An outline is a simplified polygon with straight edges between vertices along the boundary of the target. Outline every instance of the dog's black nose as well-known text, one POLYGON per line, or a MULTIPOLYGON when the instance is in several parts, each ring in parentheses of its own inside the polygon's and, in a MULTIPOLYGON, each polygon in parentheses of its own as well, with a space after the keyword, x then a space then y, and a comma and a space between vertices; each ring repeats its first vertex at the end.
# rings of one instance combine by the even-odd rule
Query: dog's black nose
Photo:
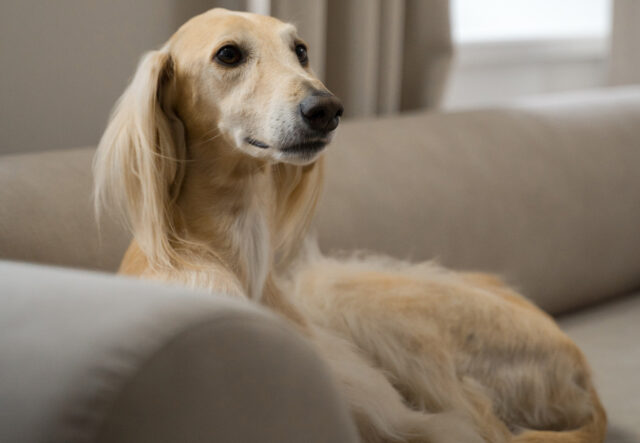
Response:
POLYGON ((335 129, 339 123, 339 119, 343 112, 343 107, 340 100, 332 94, 319 94, 306 97, 300 104, 300 112, 305 122, 314 130, 325 132, 329 132, 335 129))

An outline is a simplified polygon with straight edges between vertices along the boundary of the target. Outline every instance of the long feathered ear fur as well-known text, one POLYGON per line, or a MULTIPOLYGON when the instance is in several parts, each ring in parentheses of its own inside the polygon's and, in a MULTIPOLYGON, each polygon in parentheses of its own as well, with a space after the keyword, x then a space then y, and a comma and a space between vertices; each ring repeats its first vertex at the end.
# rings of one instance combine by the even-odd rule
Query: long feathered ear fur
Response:
POLYGON ((151 266, 170 265, 174 254, 172 243, 176 233, 170 214, 170 207, 177 195, 184 171, 185 144, 182 124, 172 111, 167 98, 175 80, 173 63, 169 51, 162 49, 147 53, 142 58, 132 81, 114 108, 107 128, 100 141, 93 165, 95 185, 94 191, 96 214, 99 220, 101 208, 107 208, 124 221, 132 231, 138 244, 146 255, 151 266))

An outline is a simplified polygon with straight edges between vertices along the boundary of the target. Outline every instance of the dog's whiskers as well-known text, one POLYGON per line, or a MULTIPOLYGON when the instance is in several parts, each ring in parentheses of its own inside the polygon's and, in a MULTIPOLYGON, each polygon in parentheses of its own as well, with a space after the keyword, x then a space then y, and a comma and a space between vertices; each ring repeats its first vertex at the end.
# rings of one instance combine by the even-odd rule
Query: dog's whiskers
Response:
POLYGON ((223 135, 221 131, 218 132, 218 133, 210 137, 206 138, 204 138, 191 145, 192 146, 200 146, 204 144, 206 144, 222 136, 223 135))

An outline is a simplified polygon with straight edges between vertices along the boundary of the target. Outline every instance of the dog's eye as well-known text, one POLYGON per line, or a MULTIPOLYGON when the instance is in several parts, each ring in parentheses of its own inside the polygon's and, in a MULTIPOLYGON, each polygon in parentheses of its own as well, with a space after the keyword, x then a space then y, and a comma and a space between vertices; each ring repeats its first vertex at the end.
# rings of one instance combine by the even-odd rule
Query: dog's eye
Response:
POLYGON ((241 50, 237 47, 232 45, 227 45, 219 49, 214 58, 217 61, 224 65, 230 66, 234 66, 240 63, 243 58, 241 50))
POLYGON ((308 59, 307 48, 304 44, 300 43, 298 44, 297 44, 295 48, 295 52, 299 61, 301 65, 306 66, 308 62, 308 59))

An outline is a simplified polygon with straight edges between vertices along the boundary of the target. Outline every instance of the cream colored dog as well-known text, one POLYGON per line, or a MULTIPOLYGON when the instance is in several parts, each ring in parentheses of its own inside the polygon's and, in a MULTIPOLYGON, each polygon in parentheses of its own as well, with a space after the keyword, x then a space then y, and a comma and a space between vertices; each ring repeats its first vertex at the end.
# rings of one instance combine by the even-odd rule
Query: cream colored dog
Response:
POLYGON ((313 343, 331 368, 349 404, 364 441, 479 442, 603 442, 607 420, 590 380, 589 369, 580 351, 545 314, 490 276, 449 272, 429 264, 412 265, 381 258, 334 260, 311 254, 294 264, 321 189, 323 164, 320 156, 343 112, 339 101, 316 79, 308 67, 307 50, 293 26, 268 17, 216 9, 189 20, 161 49, 144 55, 133 80, 119 102, 99 146, 94 165, 98 205, 111 204, 125 216, 135 237, 122 262, 121 273, 169 281, 254 300, 285 316, 313 343))

